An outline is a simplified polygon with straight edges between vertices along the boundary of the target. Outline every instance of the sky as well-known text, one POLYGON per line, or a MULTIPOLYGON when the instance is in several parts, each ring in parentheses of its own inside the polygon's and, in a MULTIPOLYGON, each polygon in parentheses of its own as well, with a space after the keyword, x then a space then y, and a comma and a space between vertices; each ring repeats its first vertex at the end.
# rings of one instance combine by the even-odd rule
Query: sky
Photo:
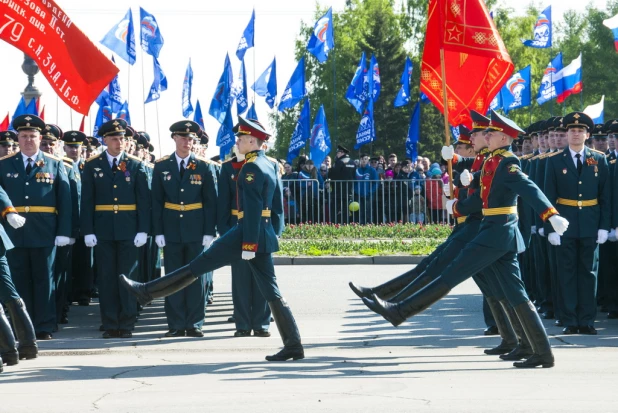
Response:
MULTIPOLYGON (((229 53, 235 78, 239 73, 240 63, 234 52, 255 6, 255 47, 247 52, 245 59, 250 101, 254 95, 250 87, 276 56, 278 92, 282 93, 296 65, 294 47, 302 21, 313 26, 316 0, 228 0, 224 2, 192 0, 141 0, 108 0, 101 2, 78 0, 55 0, 58 4, 81 30, 110 58, 113 53, 99 43, 105 34, 123 18, 130 6, 136 27, 137 62, 132 66, 116 57, 123 97, 128 99, 132 125, 138 130, 148 130, 157 156, 173 153, 174 146, 169 133, 169 125, 183 119, 181 107, 182 84, 187 64, 191 60, 194 74, 192 96, 193 107, 200 100, 207 132, 211 138, 208 157, 219 154, 215 142, 219 123, 207 113, 211 99, 222 71, 226 53, 229 53), (140 6, 155 16, 165 41, 159 60, 168 80, 168 88, 157 102, 143 104, 153 79, 152 57, 140 51, 138 22, 140 6)), ((23 53, 6 43, 0 43, 0 51, 4 63, 0 68, 0 78, 4 79, 0 96, 0 121, 8 111, 12 115, 20 99, 20 93, 27 84, 27 77, 21 70, 23 53)), ((65 131, 79 128, 82 117, 59 100, 45 78, 39 73, 35 78, 35 84, 43 93, 40 104, 45 106, 45 121, 51 123, 56 123, 65 131)), ((559 19, 567 9, 583 9, 581 0, 556 0, 551 2, 554 20, 559 19)), ((531 2, 518 0, 500 0, 500 4, 513 8, 516 14, 523 14, 531 2)), ((265 124, 270 110, 262 97, 256 96, 256 108, 259 119, 265 124)), ((335 12, 343 10, 346 0, 317 1, 323 9, 331 5, 335 12)), ((91 131, 98 106, 94 104, 86 121, 86 132, 91 131)), ((606 1, 592 0, 597 7, 604 7, 606 1)), ((537 8, 544 9, 550 2, 537 2, 537 8)), ((342 79, 346 84, 351 79, 342 79)))

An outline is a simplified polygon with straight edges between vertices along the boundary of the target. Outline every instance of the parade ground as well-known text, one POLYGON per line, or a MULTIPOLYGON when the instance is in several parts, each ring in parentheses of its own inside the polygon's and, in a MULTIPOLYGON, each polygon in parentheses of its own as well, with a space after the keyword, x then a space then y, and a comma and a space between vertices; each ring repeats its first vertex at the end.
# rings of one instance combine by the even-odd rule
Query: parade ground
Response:
POLYGON ((368 310, 346 285, 351 279, 362 285, 373 285, 409 269, 402 265, 302 266, 277 266, 278 282, 297 319, 307 358, 296 362, 271 363, 264 361, 264 355, 276 353, 282 344, 273 322, 270 338, 233 338, 234 324, 226 322, 232 311, 229 267, 215 272, 215 301, 207 310, 203 338, 161 338, 167 330, 162 299, 143 310, 132 339, 101 339, 98 303, 85 307, 72 306, 69 315, 70 323, 55 334, 53 340, 40 343, 40 358, 9 367, 0 376, 0 413, 37 412, 335 412, 618 412, 615 388, 618 368, 618 320, 607 320, 604 313, 597 321, 598 336, 564 336, 551 320, 545 320, 556 359, 555 369, 520 370, 494 356, 483 355, 483 350, 500 342, 498 336, 484 337, 480 292, 470 279, 430 309, 396 328, 368 310))

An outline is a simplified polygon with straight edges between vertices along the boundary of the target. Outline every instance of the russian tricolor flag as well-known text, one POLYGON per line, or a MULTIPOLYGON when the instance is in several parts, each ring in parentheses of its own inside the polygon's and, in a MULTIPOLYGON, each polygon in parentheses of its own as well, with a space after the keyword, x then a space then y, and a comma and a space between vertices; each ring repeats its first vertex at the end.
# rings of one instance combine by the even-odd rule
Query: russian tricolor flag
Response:
POLYGON ((580 52, 580 55, 561 71, 563 89, 557 96, 557 102, 562 103, 569 95, 581 93, 583 88, 582 81, 582 55, 580 52))
POLYGON ((603 24, 611 30, 612 30, 614 37, 614 42, 616 50, 618 51, 618 15, 615 16, 609 19, 603 20, 603 24))
POLYGON ((603 95, 600 102, 596 104, 590 105, 585 108, 583 112, 592 118, 593 122, 596 124, 604 124, 604 95, 603 95))

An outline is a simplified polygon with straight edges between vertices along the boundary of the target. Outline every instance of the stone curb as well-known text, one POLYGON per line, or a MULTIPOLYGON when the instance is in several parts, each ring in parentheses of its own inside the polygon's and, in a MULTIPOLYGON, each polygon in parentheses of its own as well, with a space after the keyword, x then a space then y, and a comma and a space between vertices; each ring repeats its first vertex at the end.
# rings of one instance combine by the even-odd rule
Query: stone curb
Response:
POLYGON ((355 256, 336 256, 314 257, 297 257, 273 256, 274 265, 367 265, 371 264, 384 265, 413 265, 417 264, 427 256, 377 256, 373 257, 355 256))

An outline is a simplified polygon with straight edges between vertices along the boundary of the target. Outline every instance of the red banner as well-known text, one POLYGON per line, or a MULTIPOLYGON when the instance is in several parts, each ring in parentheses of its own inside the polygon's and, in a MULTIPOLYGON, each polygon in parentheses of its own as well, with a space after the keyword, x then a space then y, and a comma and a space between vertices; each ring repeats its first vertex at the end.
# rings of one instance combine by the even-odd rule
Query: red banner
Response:
POLYGON ((52 0, 2 0, 0 4, 0 38, 16 47, 32 58, 38 65, 41 71, 61 99, 74 110, 87 115, 91 105, 100 93, 118 73, 118 68, 108 59, 52 0))
POLYGON ((488 12, 483 0, 430 0, 428 8, 428 19, 426 33, 426 39, 421 66, 421 89, 438 109, 444 112, 442 80, 440 57, 440 49, 444 48, 448 112, 449 123, 454 126, 462 124, 471 127, 469 110, 473 109, 481 113, 486 113, 491 101, 510 77, 514 67, 502 40, 488 12))

